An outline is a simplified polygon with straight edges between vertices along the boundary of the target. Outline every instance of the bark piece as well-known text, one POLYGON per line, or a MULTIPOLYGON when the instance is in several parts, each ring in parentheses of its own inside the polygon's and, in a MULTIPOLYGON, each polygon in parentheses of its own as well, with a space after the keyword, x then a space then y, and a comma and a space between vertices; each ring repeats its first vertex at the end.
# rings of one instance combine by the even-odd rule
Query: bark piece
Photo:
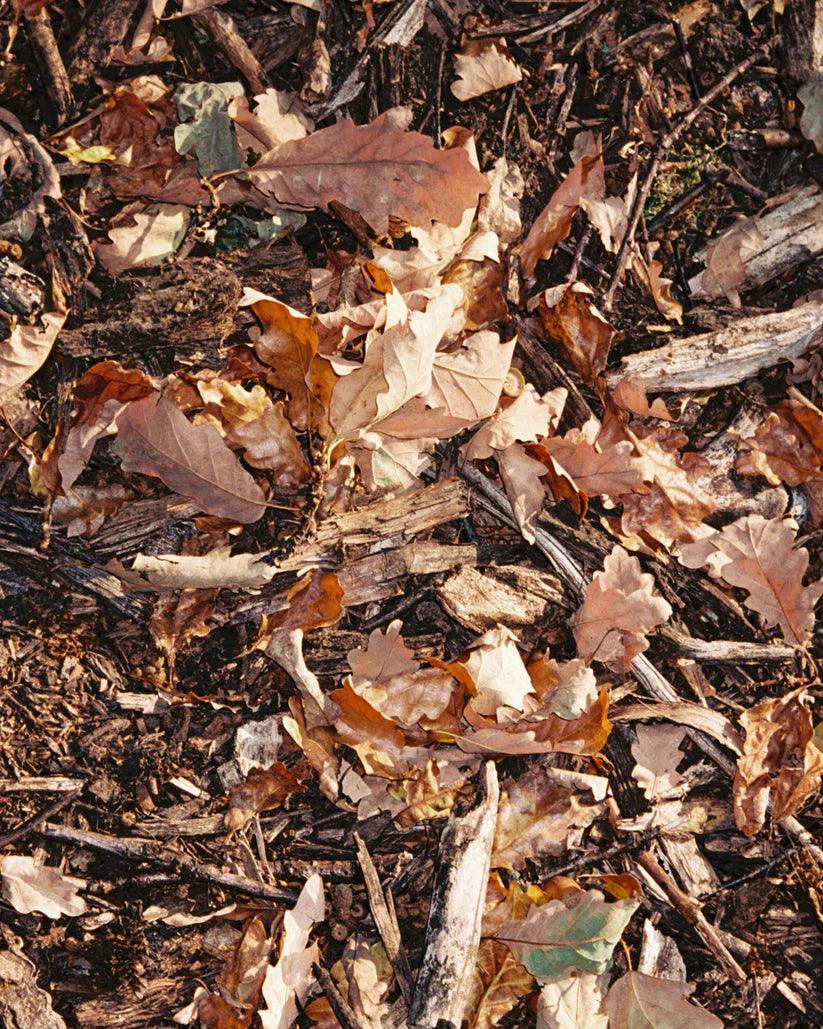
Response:
POLYGON ((460 818, 452 817, 441 838, 439 852, 439 869, 434 889, 426 936, 425 950, 409 1014, 409 1029, 430 1029, 434 1026, 456 1029, 470 1000, 473 973, 479 947, 482 917, 497 814, 499 792, 495 764, 487 761, 482 773, 479 801, 474 809, 460 818))
POLYGON ((227 13, 211 8, 192 15, 192 21, 207 34, 229 62, 245 79, 254 95, 264 93, 268 84, 265 74, 258 60, 238 31, 234 21, 227 13))
POLYGON ((69 71, 69 79, 77 85, 87 83, 96 72, 100 73, 105 69, 115 48, 123 42, 136 9, 133 0, 99 0, 97 4, 92 4, 86 9, 85 16, 75 39, 69 71))
POLYGON ((3 950, 0 954, 0 1023, 10 1027, 37 1027, 37 1029, 65 1029, 65 1023, 62 1017, 53 1011, 50 995, 37 986, 35 965, 26 958, 10 950, 3 950))
MULTIPOLYGON (((735 287, 741 291, 749 290, 763 285, 823 252, 823 194, 814 186, 799 190, 797 194, 753 220, 756 231, 747 237, 751 244, 746 246, 741 255, 743 280, 735 287)), ((724 293, 705 269, 689 281, 692 297, 698 300, 719 298, 724 293)), ((698 261, 705 262, 708 250, 704 249, 696 255, 698 261)), ((735 232, 734 224, 728 232, 735 232)))
POLYGON ((619 369, 607 374, 607 382, 612 389, 623 379, 629 377, 649 392, 682 392, 713 389, 738 383, 781 361, 791 361, 802 356, 823 340, 823 302, 810 302, 789 310, 740 319, 719 330, 676 340, 663 347, 625 357, 619 369))
POLYGON ((796 83, 804 82, 823 65, 823 0, 795 0, 786 6, 784 15, 780 22, 784 43, 782 48, 783 58, 788 76, 796 83))
POLYGON ((456 573, 448 578, 437 590, 439 600, 448 613, 467 628, 480 634, 502 623, 519 630, 533 628, 536 632, 553 607, 568 607, 568 600, 558 579, 549 573, 518 566, 492 567, 484 573, 467 563, 456 573))

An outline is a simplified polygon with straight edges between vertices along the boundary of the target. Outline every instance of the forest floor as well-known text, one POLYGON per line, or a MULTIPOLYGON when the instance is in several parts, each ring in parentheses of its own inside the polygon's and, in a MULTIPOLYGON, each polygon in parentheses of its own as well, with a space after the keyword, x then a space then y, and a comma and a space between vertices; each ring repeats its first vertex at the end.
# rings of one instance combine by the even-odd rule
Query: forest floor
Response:
POLYGON ((464 1026, 809 1026, 823 1024, 823 883, 819 634, 823 525, 823 2, 712 0, 631 5, 614 0, 228 0, 17 1, 0 7, 0 881, 0 1023, 18 1028, 200 1026, 464 1026))

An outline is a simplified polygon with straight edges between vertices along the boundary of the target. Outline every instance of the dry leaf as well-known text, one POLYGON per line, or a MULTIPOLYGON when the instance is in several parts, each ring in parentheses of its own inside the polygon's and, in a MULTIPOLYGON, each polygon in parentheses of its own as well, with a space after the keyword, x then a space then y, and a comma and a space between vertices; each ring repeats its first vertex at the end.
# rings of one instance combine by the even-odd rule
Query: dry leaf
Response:
POLYGON ((737 471, 744 475, 762 475, 772 485, 778 485, 782 482, 794 487, 819 478, 823 469, 823 413, 799 393, 795 393, 773 409, 755 431, 753 435, 740 440, 741 455, 735 465, 737 471))
POLYGON ((294 908, 283 915, 283 935, 277 964, 268 968, 262 987, 262 995, 267 1007, 257 1012, 263 1029, 289 1029, 298 1016, 297 1003, 303 1004, 313 977, 313 965, 321 958, 316 943, 308 944, 309 935, 315 923, 323 921, 325 917, 325 904, 323 882, 319 874, 313 874, 303 887, 294 908))
POLYGON ((244 782, 232 788, 229 793, 229 807, 225 817, 225 828, 229 831, 236 831, 245 827, 259 813, 280 806, 286 798, 297 792, 302 792, 306 789, 291 773, 282 762, 275 762, 269 769, 253 768, 248 774, 244 782))
POLYGON ((215 428, 209 425, 193 426, 181 411, 165 398, 150 396, 145 399, 129 403, 116 418, 118 439, 114 449, 120 454, 124 472, 138 472, 160 478, 169 489, 189 498, 207 513, 244 524, 258 520, 267 508, 263 493, 223 441, 215 428))
POLYGON ((556 388, 541 397, 531 383, 526 383, 524 389, 514 401, 499 410, 493 419, 479 429, 462 449, 466 460, 484 459, 495 455, 495 451, 502 451, 516 442, 532 442, 548 435, 560 418, 568 392, 563 388, 556 388))
POLYGON ((687 998, 695 988, 687 983, 645 975, 639 972, 630 971, 611 985, 605 1004, 610 1029, 722 1029, 723 1022, 702 1008, 688 1002, 687 998))
POLYGON ((797 96, 803 105, 803 112, 800 119, 800 129, 805 138, 811 141, 819 153, 823 153, 823 72, 818 70, 798 89, 797 96))
POLYGON ((571 230, 572 220, 583 197, 593 201, 602 200, 605 195, 604 168, 601 141, 589 135, 574 166, 555 192, 532 226, 520 250, 520 261, 524 276, 530 278, 539 259, 548 259, 557 243, 566 238, 571 230))
MULTIPOLYGON (((228 957, 221 971, 216 978, 216 985, 224 998, 230 1001, 237 1015, 255 1011, 259 1003, 263 981, 267 972, 272 946, 271 936, 264 922, 258 918, 251 918, 246 922, 241 935, 228 957)), ((202 1002, 198 1012, 202 1025, 204 1021, 202 1002)), ((216 1029, 223 1029, 223 1023, 216 1024, 216 1029)))
POLYGON ((602 1009, 608 977, 575 971, 566 977, 544 985, 538 1001, 536 1029, 606 1029, 608 1020, 602 1009))
POLYGON ((524 918, 507 921, 495 933, 496 938, 505 940, 517 959, 542 983, 567 976, 572 969, 600 975, 610 967, 612 953, 623 931, 639 905, 638 900, 624 900, 608 903, 598 890, 576 891, 540 906, 532 906, 524 918))
POLYGON ((215 626, 207 624, 214 611, 216 590, 186 590, 179 594, 170 594, 162 596, 157 600, 149 626, 153 638, 166 657, 170 669, 174 670, 177 651, 193 639, 207 636, 215 626))
POLYGON ((361 215, 376 234, 387 232, 390 217, 400 218, 414 226, 425 226, 434 221, 458 226, 466 210, 476 207, 478 196, 487 189, 487 179, 472 166, 462 148, 436 150, 427 135, 399 130, 385 113, 366 126, 356 126, 346 118, 303 139, 286 142, 268 153, 248 172, 252 181, 261 192, 275 196, 279 202, 303 208, 319 208, 328 211, 330 202, 337 201, 361 215))
POLYGON ((610 554, 605 557, 603 571, 596 572, 586 591, 583 604, 573 619, 573 629, 579 655, 585 660, 598 660, 617 670, 627 672, 635 656, 649 647, 646 633, 668 620, 673 610, 666 600, 654 593, 654 577, 643 572, 639 560, 628 554, 620 545, 615 545, 610 554))
POLYGON ((119 225, 109 230, 110 244, 96 244, 95 249, 96 257, 108 273, 115 277, 130 269, 152 267, 174 254, 184 239, 189 221, 189 208, 178 204, 153 204, 143 211, 127 215, 134 221, 134 225, 119 225))
POLYGON ((809 797, 819 789, 823 775, 823 752, 816 737, 811 711, 804 700, 804 687, 776 699, 770 699, 743 713, 739 719, 746 733, 742 756, 738 760, 732 792, 736 824, 747 836, 755 835, 762 827, 770 803, 775 821, 795 814, 809 797))
POLYGON ((86 902, 78 895, 78 890, 86 888, 85 880, 61 874, 56 868, 37 864, 32 856, 8 855, 0 858, 0 874, 4 898, 18 912, 22 914, 37 912, 55 920, 63 915, 76 916, 86 913, 86 902))
POLYGON ((496 41, 490 40, 470 40, 455 58, 455 71, 457 78, 451 85, 452 94, 460 101, 465 101, 508 86, 521 81, 522 73, 515 60, 507 54, 505 48, 505 40, 496 41))
POLYGON ((534 543, 538 518, 546 498, 546 487, 542 478, 548 474, 546 466, 541 462, 530 456, 525 447, 518 443, 513 443, 504 450, 496 452, 497 465, 517 524, 524 538, 530 543, 534 543))
POLYGON ((596 702, 598 697, 596 678, 590 667, 579 659, 561 662, 551 659, 548 654, 529 663, 528 670, 539 705, 539 710, 543 715, 554 714, 565 720, 571 721, 580 717, 596 702))
POLYGON ((499 157, 487 175, 490 190, 481 197, 477 212, 478 228, 481 232, 490 231, 495 233, 501 246, 505 247, 520 236, 522 229, 520 214, 520 199, 524 192, 525 186, 523 176, 518 165, 504 157, 499 157))
POLYGON ((495 716, 502 705, 522 712, 526 696, 533 692, 532 683, 516 645, 518 641, 516 636, 502 625, 487 632, 472 644, 465 659, 461 663, 473 682, 476 693, 471 702, 472 706, 479 714, 495 716))
POLYGON ((250 111, 248 98, 244 96, 235 97, 229 104, 228 113, 234 123, 238 145, 244 149, 249 148, 258 153, 264 153, 288 141, 303 138, 314 128, 313 123, 305 114, 300 99, 294 94, 270 88, 254 97, 255 105, 254 111, 250 111))
POLYGON ((679 559, 686 567, 695 568, 705 566, 713 577, 720 578, 730 585, 748 591, 744 604, 760 615, 766 628, 778 625, 786 642, 802 647, 810 638, 814 625, 814 608, 823 590, 823 582, 805 587, 802 581, 809 565, 809 554, 803 547, 795 548, 796 526, 791 521, 778 518, 767 519, 753 513, 692 544, 682 547, 679 559))
POLYGON ((585 283, 575 282, 560 285, 546 290, 540 298, 539 314, 550 339, 564 347, 572 364, 586 382, 593 384, 605 367, 612 342, 617 332, 592 303, 593 292, 585 283))
POLYGON ((475 967, 471 979, 463 1017, 468 1020, 468 1029, 489 1029, 500 1021, 522 998, 532 991, 534 984, 533 977, 515 961, 509 948, 503 943, 490 939, 483 939, 480 944, 475 967))
POLYGON ((582 777, 573 783, 568 782, 553 769, 541 764, 534 764, 516 780, 504 779, 500 785, 500 799, 491 862, 491 866, 523 870, 527 861, 560 856, 568 849, 579 844, 583 831, 606 809, 602 802, 605 796, 607 781, 594 776, 582 777), (588 778, 591 791, 578 788, 588 778))
POLYGON ((235 589, 260 587, 271 581, 276 571, 275 566, 270 564, 259 554, 243 553, 231 555, 229 546, 217 548, 203 555, 182 555, 170 554, 150 555, 138 554, 134 560, 131 571, 145 576, 150 584, 159 588, 175 589, 188 588, 212 589, 229 588, 235 589))
POLYGON ((671 292, 673 281, 662 276, 663 267, 662 263, 656 260, 646 261, 641 254, 637 253, 633 256, 631 268, 635 275, 650 294, 658 310, 667 320, 674 321, 682 325, 683 317, 682 305, 673 297, 671 292))
POLYGON ((654 801, 667 798, 684 781, 684 777, 677 771, 677 766, 683 757, 683 753, 680 748, 685 738, 685 730, 675 726, 641 726, 636 729, 637 738, 631 749, 632 755, 637 763, 632 769, 632 775, 649 801, 654 801))
POLYGON ((713 298, 724 296, 736 307, 740 306, 739 288, 746 283, 746 261, 763 250, 765 242, 755 218, 745 218, 737 222, 706 247, 705 270, 690 281, 689 286, 693 296, 713 298))
POLYGON ((29 380, 42 366, 50 354, 55 341, 67 317, 66 312, 55 311, 44 313, 41 317, 42 326, 18 323, 13 326, 8 337, 0 342, 0 398, 7 396, 11 391, 29 380))
MULTIPOLYGON (((605 445, 597 442, 598 423, 591 421, 581 429, 571 429, 565 436, 548 438, 532 451, 546 457, 549 468, 554 473, 548 482, 555 482, 558 473, 568 477, 576 489, 588 497, 601 496, 615 498, 622 494, 643 492, 643 484, 651 478, 646 461, 636 456, 632 445, 628 440, 605 445)), ((566 494, 561 492, 561 496, 554 495, 558 500, 566 494)))

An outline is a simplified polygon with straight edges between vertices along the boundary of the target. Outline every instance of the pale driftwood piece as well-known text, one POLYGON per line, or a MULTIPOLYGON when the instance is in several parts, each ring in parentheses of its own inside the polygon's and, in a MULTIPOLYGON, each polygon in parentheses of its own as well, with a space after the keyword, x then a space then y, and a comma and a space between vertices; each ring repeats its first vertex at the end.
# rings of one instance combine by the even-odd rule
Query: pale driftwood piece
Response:
POLYGON ((53 1010, 51 996, 37 985, 37 969, 29 959, 11 950, 2 950, 0 954, 0 1023, 10 1029, 27 1029, 66 1029, 66 1022, 53 1010))
POLYGON ((797 359, 823 341, 823 302, 810 302, 789 310, 740 319, 720 330, 678 339, 660 348, 623 357, 620 368, 607 374, 608 385, 613 388, 624 378, 630 377, 649 392, 683 392, 714 389, 738 383, 779 362, 797 359))
POLYGON ((643 974, 671 980, 685 981, 687 977, 686 967, 675 941, 654 927, 650 920, 646 919, 643 926, 641 948, 637 971, 643 974))
POLYGON ((227 60, 245 79, 254 95, 264 93, 268 85, 265 74, 257 58, 240 35, 233 20, 230 16, 216 8, 211 8, 192 14, 192 21, 208 35, 227 60))
MULTIPOLYGON (((754 222, 757 231, 747 235, 742 255, 745 279, 737 288, 742 292, 761 286, 807 261, 823 253, 823 194, 815 185, 802 190, 782 203, 757 217, 754 222)), ((705 269, 689 281, 692 297, 697 300, 717 299, 725 293, 705 269)), ((707 252, 705 248, 695 256, 698 261, 705 263, 707 252)))
POLYGON ((489 760, 483 768, 477 807, 462 817, 451 817, 441 837, 438 856, 439 866, 434 888, 426 934, 425 949, 409 1013, 409 1029, 459 1029, 469 997, 468 993, 477 957, 493 840, 496 825, 499 791, 495 764, 489 760))
POLYGON ((410 1002, 414 980, 406 953, 403 947, 399 927, 390 893, 388 904, 384 893, 376 868, 363 839, 355 831, 354 836, 357 849, 358 859, 365 882, 371 912, 406 1004, 410 1002))
POLYGON ((715 927, 710 924, 703 913, 702 908, 677 886, 671 878, 660 866, 649 850, 639 855, 638 863, 663 892, 669 901, 695 930, 726 972, 735 982, 742 983, 746 981, 746 974, 721 940, 715 927))
MULTIPOLYGON (((553 536, 538 526, 534 531, 535 545, 545 555, 577 600, 581 601, 589 580, 577 562, 553 536)), ((680 703, 681 699, 676 690, 642 653, 632 661, 632 673, 654 698, 663 702, 680 703)), ((462 460, 458 465, 461 474, 491 502, 500 520, 517 529, 508 500, 481 472, 462 460)), ((686 735, 731 778, 735 775, 736 765, 713 739, 704 732, 689 728, 686 735)), ((814 838, 794 816, 788 816, 778 823, 794 842, 808 850, 823 865, 823 850, 814 838)))
POLYGON ((537 632, 551 607, 569 607, 558 578, 539 570, 515 566, 491 568, 485 573, 467 563, 437 588, 438 599, 447 612, 466 628, 481 634, 501 622, 516 630, 534 628, 537 632))
POLYGON ((85 786, 85 779, 56 775, 45 777, 22 777, 18 779, 12 779, 6 778, 0 779, 0 793, 29 792, 60 792, 71 793, 85 786))
POLYGON ((62 843, 94 850, 133 862, 143 862, 229 890, 278 902, 293 903, 298 899, 296 891, 259 882, 240 875, 224 872, 214 866, 199 863, 187 855, 157 847, 153 841, 133 838, 120 838, 98 833, 50 823, 46 824, 36 831, 39 836, 62 843))
POLYGON ((400 595, 404 592, 406 575, 426 575, 446 571, 466 563, 472 563, 477 558, 477 548, 474 544, 450 545, 426 541, 416 541, 406 545, 346 562, 336 573, 343 589, 346 604, 352 606, 400 595))
POLYGON ((681 837, 668 836, 663 834, 658 841, 669 864, 687 893, 694 898, 714 891, 720 886, 720 882, 713 869, 701 851, 694 836, 688 835, 681 837))
POLYGON ((796 83, 802 83, 823 66, 823 0, 795 0, 786 6, 786 10, 778 23, 784 40, 783 53, 788 76, 796 83))
POLYGON ((793 647, 779 643, 771 644, 752 643, 730 640, 718 640, 708 641, 682 635, 674 631, 663 628, 660 633, 675 643, 680 656, 706 663, 727 664, 771 662, 794 662, 797 653, 793 647))

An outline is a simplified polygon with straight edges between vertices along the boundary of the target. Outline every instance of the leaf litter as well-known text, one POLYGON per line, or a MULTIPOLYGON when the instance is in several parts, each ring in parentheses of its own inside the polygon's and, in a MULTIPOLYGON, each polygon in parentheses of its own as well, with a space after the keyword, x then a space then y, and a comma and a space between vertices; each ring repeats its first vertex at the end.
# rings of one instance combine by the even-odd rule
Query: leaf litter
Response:
POLYGON ((417 1026, 421 1009, 469 1027, 808 1025, 818 1022, 823 868, 815 803, 823 778, 818 659, 823 487, 820 338, 823 237, 815 222, 820 185, 820 78, 802 18, 823 18, 818 5, 671 4, 666 18, 609 4, 385 3, 265 5, 152 1, 132 27, 122 5, 13 4, 3 82, 0 242, 0 611, 3 619, 2 922, 0 1021, 54 1025, 417 1026), (426 971, 432 953, 447 968, 458 953, 458 978, 426 971), (450 915, 449 875, 467 917, 450 915))

